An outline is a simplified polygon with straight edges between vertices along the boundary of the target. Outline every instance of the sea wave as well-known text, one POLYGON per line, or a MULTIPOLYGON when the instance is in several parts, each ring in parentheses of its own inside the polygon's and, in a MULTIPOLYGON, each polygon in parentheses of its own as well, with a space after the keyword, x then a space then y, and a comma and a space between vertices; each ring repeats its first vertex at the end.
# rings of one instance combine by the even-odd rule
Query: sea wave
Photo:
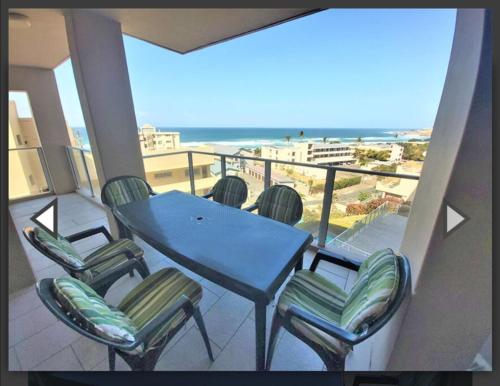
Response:
MULTIPOLYGON (((188 147, 195 147, 205 145, 213 145, 230 146, 240 148, 257 148, 263 146, 285 146, 289 144, 311 141, 317 143, 324 143, 323 138, 307 138, 300 140, 295 139, 289 142, 283 139, 253 139, 250 138, 246 139, 224 140, 208 140, 204 141, 202 140, 185 142, 181 140, 181 145, 188 147)), ((407 141, 416 137, 414 136, 399 136, 397 137, 391 136, 385 137, 363 137, 361 141, 372 143, 389 143, 407 141)), ((346 137, 342 138, 328 138, 328 142, 340 141, 342 143, 350 144, 357 143, 359 137, 346 137)))

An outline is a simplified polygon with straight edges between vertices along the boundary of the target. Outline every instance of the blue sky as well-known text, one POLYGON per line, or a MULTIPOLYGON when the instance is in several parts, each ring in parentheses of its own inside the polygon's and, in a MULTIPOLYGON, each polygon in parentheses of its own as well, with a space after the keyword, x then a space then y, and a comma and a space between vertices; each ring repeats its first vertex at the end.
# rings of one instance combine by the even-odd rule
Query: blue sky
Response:
MULTIPOLYGON (((336 9, 326 11, 184 55, 178 54, 130 37, 124 37, 124 41, 138 126, 148 122, 160 127, 230 127, 411 128, 432 127, 443 87, 452 43, 456 14, 455 10, 382 10, 336 9)), ((56 68, 56 76, 66 118, 71 126, 84 126, 70 61, 56 68)))

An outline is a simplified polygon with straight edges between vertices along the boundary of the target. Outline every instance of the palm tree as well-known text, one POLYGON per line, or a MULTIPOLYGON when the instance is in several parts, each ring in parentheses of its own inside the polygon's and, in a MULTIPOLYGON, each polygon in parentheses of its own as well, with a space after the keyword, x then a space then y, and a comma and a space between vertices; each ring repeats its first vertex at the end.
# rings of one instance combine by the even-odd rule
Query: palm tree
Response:
POLYGON ((323 137, 323 143, 327 143, 328 137, 323 137))
POLYGON ((285 138, 288 144, 290 142, 291 138, 291 137, 292 136, 288 135, 286 136, 285 137, 285 138))
POLYGON ((299 133, 299 137, 302 138, 304 137, 304 131, 301 130, 299 133))
POLYGON ((358 143, 362 142, 362 138, 360 137, 358 137, 357 141, 358 143))

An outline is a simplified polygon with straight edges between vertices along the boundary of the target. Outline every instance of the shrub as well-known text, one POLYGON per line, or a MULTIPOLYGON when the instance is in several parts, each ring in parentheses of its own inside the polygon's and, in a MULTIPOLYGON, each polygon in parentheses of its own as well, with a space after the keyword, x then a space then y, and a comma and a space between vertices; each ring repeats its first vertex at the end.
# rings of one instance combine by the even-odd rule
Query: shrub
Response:
POLYGON ((363 191, 359 192, 358 196, 358 200, 363 201, 367 200, 371 195, 369 192, 368 192, 363 191))
POLYGON ((361 183, 361 176, 357 176, 357 177, 344 178, 334 182, 334 190, 341 189, 351 186, 356 185, 361 183))
POLYGON ((352 204, 348 204, 346 208, 346 214, 349 215, 357 215, 366 214, 366 206, 363 204, 362 204, 350 203, 352 204))

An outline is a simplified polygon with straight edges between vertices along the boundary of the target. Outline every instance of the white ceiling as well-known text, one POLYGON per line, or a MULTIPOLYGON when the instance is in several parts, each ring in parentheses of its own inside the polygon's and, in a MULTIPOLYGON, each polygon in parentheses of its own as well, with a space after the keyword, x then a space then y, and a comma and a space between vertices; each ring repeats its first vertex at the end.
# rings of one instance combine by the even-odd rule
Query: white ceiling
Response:
MULTIPOLYGON (((91 9, 90 12, 105 16, 120 22, 124 33, 182 54, 283 22, 318 11, 311 9, 214 9, 91 9)), ((31 28, 25 29, 9 28, 9 64, 48 68, 54 68, 70 55, 66 36, 64 16, 62 9, 11 9, 10 12, 18 12, 28 16, 31 21, 31 28)))

